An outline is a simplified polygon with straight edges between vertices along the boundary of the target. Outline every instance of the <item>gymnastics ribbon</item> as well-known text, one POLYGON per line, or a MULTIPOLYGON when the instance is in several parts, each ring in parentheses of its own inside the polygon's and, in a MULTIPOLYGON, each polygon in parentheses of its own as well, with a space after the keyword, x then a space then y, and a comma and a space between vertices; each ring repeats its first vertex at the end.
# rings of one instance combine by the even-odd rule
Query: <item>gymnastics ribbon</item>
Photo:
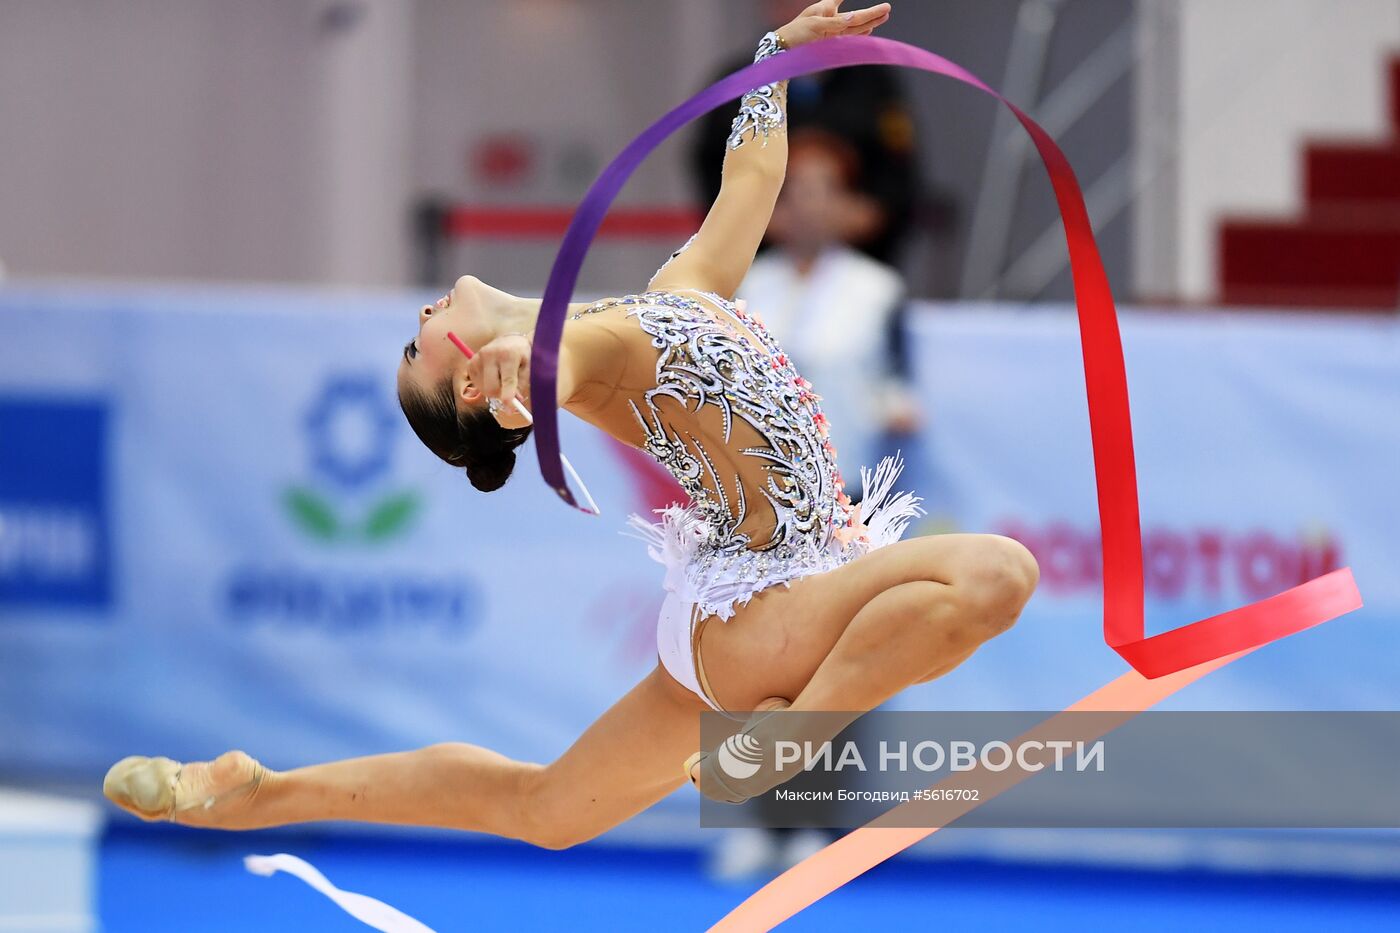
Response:
POLYGON ((376 899, 354 892, 346 891, 335 886, 321 872, 300 858, 289 854, 280 853, 271 856, 251 855, 244 857, 245 868, 251 873, 268 877, 279 871, 287 873, 301 880, 330 899, 347 913, 363 923, 385 933, 435 933, 432 929, 406 914, 376 899))
MULTIPOLYGON (((919 818, 928 816, 928 808, 915 799, 901 805, 823 848, 765 885, 710 928, 709 933, 752 933, 771 929, 873 867, 935 833, 950 822, 1019 784, 1033 773, 1026 769, 1009 769, 1000 773, 977 772, 978 799, 958 808, 938 807, 936 821, 921 823, 919 818)), ((1013 745, 1043 735, 1058 739, 1091 742, 1187 686, 1249 652, 1241 652, 1151 680, 1132 670, 1093 692, 1014 741, 1013 745), (1077 717, 1077 713, 1120 714, 1077 717)), ((952 785, 953 777, 941 782, 952 785)))
MULTIPOLYGON (((1266 644, 1361 607, 1361 598, 1349 568, 1334 571, 1264 600, 1151 637, 1145 636, 1142 544, 1127 381, 1115 307, 1079 186, 1068 161, 1049 135, 1022 111, 965 69, 931 52, 901 42, 871 37, 840 37, 802 46, 741 69, 690 98, 642 132, 607 166, 583 198, 567 230, 548 279, 535 332, 531 368, 532 398, 556 399, 558 353, 566 311, 581 266, 603 217, 628 178, 654 148, 691 120, 760 86, 820 71, 863 64, 897 65, 938 74, 979 89, 1007 105, 1030 135, 1047 169, 1065 228, 1077 307, 1088 403, 1103 552, 1104 636, 1106 643, 1143 677, 1158 678, 1266 644)), ((563 478, 556 406, 542 403, 535 410, 536 447, 543 479, 569 504, 578 507, 563 478)))

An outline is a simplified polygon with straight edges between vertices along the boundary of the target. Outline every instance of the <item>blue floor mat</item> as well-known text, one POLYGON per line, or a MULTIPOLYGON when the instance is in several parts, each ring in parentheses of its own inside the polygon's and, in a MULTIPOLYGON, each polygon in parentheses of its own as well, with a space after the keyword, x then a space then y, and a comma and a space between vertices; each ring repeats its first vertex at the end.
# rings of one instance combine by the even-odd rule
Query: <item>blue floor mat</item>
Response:
MULTIPOLYGON (((760 884, 726 885, 706 880, 700 855, 691 852, 587 846, 557 853, 509 843, 253 833, 219 834, 164 827, 122 827, 109 831, 102 846, 99 903, 105 933, 157 930, 200 931, 354 931, 367 929, 301 882, 285 875, 259 878, 244 871, 241 856, 286 851, 309 860, 339 887, 380 898, 442 933, 529 930, 605 931, 701 931, 717 920, 760 884)), ((1400 882, 1271 875, 1230 875, 1196 871, 1150 872, 1017 866, 975 861, 940 862, 906 859, 879 867, 781 926, 784 931, 947 929, 1077 931, 1111 928, 1134 930, 1400 930, 1400 882)))

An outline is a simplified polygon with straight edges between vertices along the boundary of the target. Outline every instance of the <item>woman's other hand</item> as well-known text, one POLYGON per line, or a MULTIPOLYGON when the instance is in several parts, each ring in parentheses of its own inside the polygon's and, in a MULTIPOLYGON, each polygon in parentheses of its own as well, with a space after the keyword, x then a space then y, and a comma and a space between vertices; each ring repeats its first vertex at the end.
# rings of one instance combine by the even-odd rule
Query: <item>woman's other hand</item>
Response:
POLYGON ((891 8, 890 2, 881 3, 861 10, 845 12, 839 10, 842 0, 822 0, 804 9, 794 20, 775 31, 785 47, 790 48, 827 38, 868 35, 889 19, 891 8))
POLYGON ((486 399, 498 401, 500 405, 493 414, 501 427, 516 428, 532 423, 514 407, 513 401, 518 395, 528 408, 528 394, 531 347, 529 339, 521 334, 508 334, 497 337, 478 349, 468 365, 468 378, 486 399))

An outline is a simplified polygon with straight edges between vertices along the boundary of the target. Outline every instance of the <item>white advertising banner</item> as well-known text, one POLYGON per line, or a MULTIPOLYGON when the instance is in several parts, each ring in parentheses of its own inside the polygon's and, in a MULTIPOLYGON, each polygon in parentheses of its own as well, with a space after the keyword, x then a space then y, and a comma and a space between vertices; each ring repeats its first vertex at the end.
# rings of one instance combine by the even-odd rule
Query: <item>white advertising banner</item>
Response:
MULTIPOLYGON (((655 663, 654 620, 661 601, 660 569, 623 530, 626 514, 667 504, 672 489, 644 459, 566 417, 563 444, 605 512, 599 520, 565 508, 539 479, 531 444, 522 448, 516 474, 501 492, 485 495, 420 447, 397 410, 393 378, 399 349, 415 330, 416 294, 14 287, 0 292, 0 769, 96 776, 126 753, 205 757, 239 746, 278 767, 459 739, 532 760, 552 759, 655 663)), ((1388 319, 1126 311, 1123 317, 1142 503, 1150 632, 1173 627, 1271 594, 1340 565, 1353 566, 1366 609, 1257 652, 1178 696, 1176 708, 1291 709, 1396 708, 1400 610, 1395 527, 1400 520, 1400 326, 1388 319)), ((1080 357, 1072 308, 928 307, 915 315, 912 351, 927 423, 917 437, 894 440, 910 461, 902 486, 925 496, 929 514, 914 532, 993 531, 1020 537, 1040 558, 1043 583, 1019 625, 943 680, 908 691, 894 706, 933 709, 1057 709, 1125 669, 1102 641, 1096 509, 1080 357)))

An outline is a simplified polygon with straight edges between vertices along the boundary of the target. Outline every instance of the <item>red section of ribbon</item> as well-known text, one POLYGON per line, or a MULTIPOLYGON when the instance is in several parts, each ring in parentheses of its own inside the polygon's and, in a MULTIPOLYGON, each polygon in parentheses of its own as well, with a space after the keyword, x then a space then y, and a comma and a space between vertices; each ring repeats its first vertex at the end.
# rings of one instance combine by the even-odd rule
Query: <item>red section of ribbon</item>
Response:
POLYGON ((1114 303, 1077 181, 1065 156, 1045 131, 1013 104, 994 94, 1008 106, 1031 136, 1049 174, 1065 228, 1079 318, 1102 536, 1104 593, 1104 635, 1106 643, 1144 677, 1159 677, 1282 638, 1361 607, 1361 598, 1349 568, 1339 569, 1270 598, 1151 637, 1145 636, 1141 531, 1126 372, 1114 303))
MULTIPOLYGON (((543 298, 532 360, 532 392, 535 398, 555 398, 557 354, 567 302, 590 243, 626 179, 656 145, 697 116, 758 86, 822 70, 859 64, 899 65, 946 76, 985 92, 1009 107, 1033 140, 1049 174, 1065 229, 1078 311, 1103 546, 1104 641, 1142 675, 1153 679, 1268 643, 1359 608, 1362 602, 1349 568, 1335 571, 1265 600, 1149 638, 1144 625, 1143 558, 1127 379, 1115 307, 1080 189, 1068 161, 1049 135, 1023 112, 966 70, 934 53, 903 43, 868 36, 816 42, 766 59, 725 78, 676 107, 627 145, 585 195, 566 232, 543 298)), ((576 504, 563 478, 554 409, 542 407, 536 414, 536 444, 544 477, 566 502, 576 504)))

